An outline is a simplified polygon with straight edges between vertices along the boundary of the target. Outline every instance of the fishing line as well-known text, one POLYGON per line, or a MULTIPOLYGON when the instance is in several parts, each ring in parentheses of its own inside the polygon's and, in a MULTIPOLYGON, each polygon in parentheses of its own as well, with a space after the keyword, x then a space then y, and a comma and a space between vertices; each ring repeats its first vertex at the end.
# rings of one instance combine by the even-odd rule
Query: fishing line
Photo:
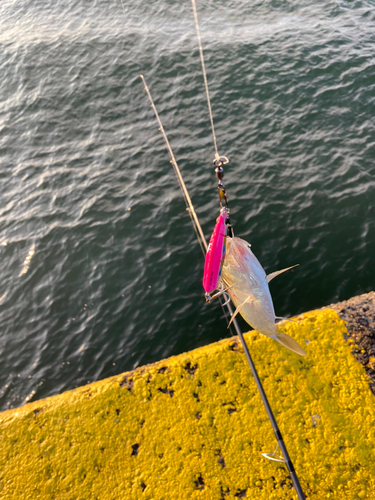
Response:
MULTIPOLYGON (((261 382, 242 333, 229 302, 227 306, 232 318, 232 322, 239 337, 246 357, 249 364, 273 430, 276 438, 278 447, 280 448, 283 456, 278 458, 284 461, 289 472, 299 500, 305 500, 305 496, 301 487, 292 462, 289 456, 280 431, 265 393, 261 382)), ((215 157, 214 162, 216 175, 219 181, 218 186, 221 207, 223 201, 229 213, 225 188, 222 180, 224 175, 223 166, 228 163, 227 157, 219 157, 218 152, 212 112, 206 73, 197 12, 195 0, 191 0, 192 4, 196 29, 203 75, 211 124, 215 150, 215 157)), ((262 454, 266 458, 271 459, 270 455, 275 459, 277 447, 273 454, 262 454)), ((227 216, 228 223, 228 232, 232 233, 232 227, 227 216)))
MULTIPOLYGON (((299 500, 305 500, 305 498, 292 462, 290 459, 280 431, 277 424, 257 372, 241 330, 235 316, 232 322, 239 337, 247 360, 249 364, 262 400, 275 435, 278 445, 281 450, 285 464, 288 469, 298 496, 299 500)), ((198 237, 202 249, 203 248, 207 249, 207 244, 205 239, 198 219, 189 195, 165 132, 143 75, 141 75, 145 90, 150 101, 159 125, 159 129, 163 135, 170 157, 186 203, 190 214, 195 214, 192 218, 194 228, 197 227, 197 238, 200 234, 201 242, 198 237)), ((230 316, 233 317, 233 310, 230 303, 226 304, 230 316)), ((228 325, 227 314, 219 297, 221 307, 228 325)), ((273 454, 262 454, 267 458, 273 454)))
POLYGON ((126 10, 124 6, 123 0, 119 0, 121 1, 121 3, 123 10, 124 15, 126 12, 126 10))
POLYGON ((215 159, 218 160, 219 158, 216 136, 214 126, 213 116, 212 111, 210 98, 207 78, 204 59, 199 25, 197 12, 195 0, 191 0, 193 9, 196 30, 197 34, 202 70, 205 87, 208 107, 211 124, 213 138, 215 151, 215 159))

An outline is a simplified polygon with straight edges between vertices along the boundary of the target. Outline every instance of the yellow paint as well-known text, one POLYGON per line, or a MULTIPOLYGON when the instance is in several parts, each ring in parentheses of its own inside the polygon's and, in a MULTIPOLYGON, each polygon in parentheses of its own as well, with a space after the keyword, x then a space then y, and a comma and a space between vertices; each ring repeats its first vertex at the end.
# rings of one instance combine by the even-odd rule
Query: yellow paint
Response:
MULTIPOLYGON (((273 451, 276 443, 252 376, 236 339, 229 339, 136 370, 0 414, 0 499, 83 500, 147 500, 234 500, 241 498, 272 500, 297 499, 284 465, 264 459, 260 453, 273 451)), ((334 311, 327 309, 304 314, 299 323, 286 323, 283 329, 307 349, 306 359, 291 353, 275 342, 254 332, 247 334, 248 344, 308 500, 375 499, 375 399, 369 389, 365 371, 355 360, 343 338, 346 327, 334 311)))

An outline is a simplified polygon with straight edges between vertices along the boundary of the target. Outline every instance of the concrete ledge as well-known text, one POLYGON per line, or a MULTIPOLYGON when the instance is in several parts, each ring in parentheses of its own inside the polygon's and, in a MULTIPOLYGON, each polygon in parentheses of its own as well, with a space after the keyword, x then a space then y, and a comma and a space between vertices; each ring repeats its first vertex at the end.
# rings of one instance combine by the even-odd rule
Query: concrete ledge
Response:
POLYGON ((335 310, 346 323, 348 332, 346 338, 352 346, 352 352, 355 357, 364 367, 369 378, 370 389, 375 395, 375 292, 370 292, 327 307, 335 310))
MULTIPOLYGON (((274 451, 275 439, 240 345, 235 337, 142 368, 0 414, 0 499, 100 500, 179 499, 235 500, 241 498, 272 500, 297 498, 283 464, 266 460, 261 453, 274 451)), ((245 336, 306 496, 313 500, 375 498, 375 462, 374 457, 375 429, 375 402, 365 370, 351 354, 352 347, 343 338, 354 335, 335 311, 329 308, 300 315, 298 323, 284 323, 283 330, 305 346, 308 355, 303 359, 254 331, 245 336)))

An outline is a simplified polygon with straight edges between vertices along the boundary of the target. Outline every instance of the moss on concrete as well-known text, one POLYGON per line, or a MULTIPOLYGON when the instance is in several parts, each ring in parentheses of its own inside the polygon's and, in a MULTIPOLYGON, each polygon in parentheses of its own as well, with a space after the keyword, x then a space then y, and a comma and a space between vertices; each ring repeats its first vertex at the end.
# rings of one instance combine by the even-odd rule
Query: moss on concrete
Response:
MULTIPOLYGON (((138 500, 186 499, 212 500, 245 498, 271 500, 297 498, 284 465, 264 458, 260 453, 273 451, 276 443, 249 368, 237 339, 233 338, 56 396, 0 414, 0 499, 93 500, 121 499, 138 500)), ((309 500, 375 498, 375 463, 373 450, 375 441, 375 400, 370 390, 364 369, 353 357, 343 337, 347 331, 344 323, 332 309, 309 312, 301 317, 299 323, 287 323, 282 327, 307 349, 307 358, 300 358, 269 339, 254 332, 245 336, 303 488, 309 500)))

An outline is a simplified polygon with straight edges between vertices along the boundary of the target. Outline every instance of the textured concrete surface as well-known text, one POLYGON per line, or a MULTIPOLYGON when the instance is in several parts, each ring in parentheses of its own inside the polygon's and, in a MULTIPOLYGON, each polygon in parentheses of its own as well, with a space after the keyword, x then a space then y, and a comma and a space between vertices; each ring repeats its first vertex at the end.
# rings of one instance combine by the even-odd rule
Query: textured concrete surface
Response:
MULTIPOLYGON (((269 461, 261 454, 275 450, 275 439, 239 342, 235 337, 157 363, 0 414, 0 499, 80 500, 91 499, 167 500, 172 499, 232 500, 247 498, 263 500, 296 499, 286 467, 282 463, 269 461)), ((275 342, 255 332, 245 336, 307 499, 375 499, 375 463, 374 454, 375 432, 375 399, 370 390, 367 372, 351 353, 353 346, 343 338, 355 335, 332 308, 307 313, 297 318, 298 323, 284 323, 283 330, 305 346, 308 355, 303 358, 287 350, 275 342)))
POLYGON ((347 324, 348 333, 346 337, 352 348, 353 355, 364 367, 369 378, 369 382, 371 390, 375 395, 375 292, 370 292, 336 304, 332 304, 328 307, 336 311, 339 315, 347 324))

